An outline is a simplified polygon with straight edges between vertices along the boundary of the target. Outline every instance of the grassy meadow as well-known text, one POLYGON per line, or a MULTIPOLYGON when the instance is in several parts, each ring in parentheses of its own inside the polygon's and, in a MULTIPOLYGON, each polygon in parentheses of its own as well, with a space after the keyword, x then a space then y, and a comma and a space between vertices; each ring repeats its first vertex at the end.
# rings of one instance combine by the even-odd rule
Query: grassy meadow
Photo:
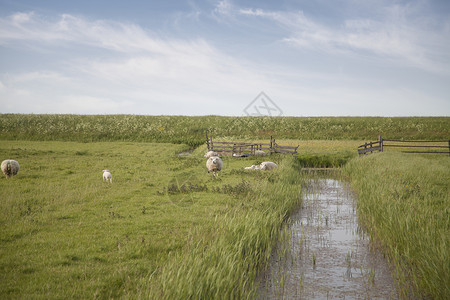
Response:
POLYGON ((0 295, 4 298, 144 298, 229 297, 247 298, 252 292, 252 281, 258 267, 270 253, 278 228, 300 201, 298 179, 290 161, 283 162, 281 155, 270 158, 281 164, 280 170, 270 173, 244 171, 243 167, 260 162, 262 160, 224 158, 225 169, 216 181, 206 171, 203 146, 190 156, 179 157, 178 153, 187 150, 187 146, 161 143, 102 142, 96 143, 17 141, 0 141, 0 157, 13 157, 20 161, 21 169, 18 175, 10 179, 0 178, 2 200, 0 204, 1 241, 0 252, 0 295), (113 184, 102 183, 102 171, 105 167, 113 173, 113 184))
POLYGON ((367 230, 396 267, 397 275, 405 297, 442 299, 450 294, 446 284, 449 280, 449 157, 445 155, 402 154, 395 151, 358 157, 356 147, 366 141, 376 140, 380 134, 387 138, 447 140, 450 135, 450 118, 359 118, 355 117, 293 118, 138 116, 22 115, 0 114, 0 159, 17 159, 21 167, 18 175, 9 179, 0 177, 0 298, 24 298, 43 299, 70 298, 231 299, 255 298, 254 279, 267 262, 281 227, 293 210, 299 207, 302 178, 300 167, 342 167, 357 192, 360 217, 367 230), (217 140, 266 141, 273 135, 281 145, 300 145, 297 155, 274 155, 269 158, 224 158, 224 169, 216 181, 207 173, 203 156, 206 130, 217 140), (281 167, 272 172, 254 172, 242 169, 264 160, 276 161, 281 167), (113 175, 113 185, 102 182, 102 169, 109 169, 113 175))

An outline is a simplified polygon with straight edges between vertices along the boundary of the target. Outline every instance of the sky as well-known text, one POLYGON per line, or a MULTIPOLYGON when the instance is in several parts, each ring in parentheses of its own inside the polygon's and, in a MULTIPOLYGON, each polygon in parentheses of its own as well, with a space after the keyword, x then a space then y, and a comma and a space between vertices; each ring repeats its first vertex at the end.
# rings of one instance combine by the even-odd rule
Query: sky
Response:
POLYGON ((450 116, 450 0, 312 0, 248 1, 226 0, 157 1, 29 0, 0 0, 0 113, 71 114, 206 115, 241 116, 251 115, 290 116, 450 116))

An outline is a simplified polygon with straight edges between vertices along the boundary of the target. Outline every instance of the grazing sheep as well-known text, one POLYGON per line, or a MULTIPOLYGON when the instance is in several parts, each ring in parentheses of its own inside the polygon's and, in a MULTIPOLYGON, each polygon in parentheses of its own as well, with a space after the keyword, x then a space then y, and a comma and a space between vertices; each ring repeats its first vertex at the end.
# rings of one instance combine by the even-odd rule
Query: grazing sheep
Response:
POLYGON ((223 162, 218 156, 214 156, 209 158, 208 159, 206 162, 206 166, 208 170, 208 172, 210 172, 212 177, 218 177, 218 172, 222 170, 223 164, 223 162))
POLYGON ((18 172, 20 168, 19 164, 17 161, 8 159, 9 160, 4 160, 1 164, 1 169, 4 174, 5 174, 6 178, 9 178, 13 176, 17 175, 18 172))
POLYGON ((218 157, 219 155, 217 152, 213 151, 208 151, 204 156, 205 158, 209 158, 214 156, 218 157))
POLYGON ((265 156, 266 154, 266 152, 262 150, 255 150, 254 155, 257 156, 265 156))
POLYGON ((260 165, 260 169, 263 170, 267 170, 269 171, 274 169, 278 167, 274 162, 262 162, 260 165))
POLYGON ((106 182, 110 181, 108 182, 112 183, 112 174, 108 171, 110 170, 103 170, 103 181, 107 180, 106 181, 106 182))

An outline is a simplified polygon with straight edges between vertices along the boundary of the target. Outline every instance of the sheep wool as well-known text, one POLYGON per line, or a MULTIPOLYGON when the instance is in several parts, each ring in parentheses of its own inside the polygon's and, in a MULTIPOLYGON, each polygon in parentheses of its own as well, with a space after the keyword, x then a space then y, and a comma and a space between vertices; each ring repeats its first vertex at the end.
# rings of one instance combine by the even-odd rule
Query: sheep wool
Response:
POLYGON ((253 165, 249 167, 246 167, 243 169, 248 170, 260 170, 260 166, 258 165, 259 166, 253 165))
POLYGON ((218 177, 218 172, 222 170, 223 165, 223 161, 218 156, 214 156, 209 158, 208 159, 206 162, 206 166, 208 170, 208 172, 210 172, 212 177, 218 177))
POLYGON ((1 169, 4 174, 5 174, 6 178, 9 178, 13 176, 17 175, 18 171, 19 171, 20 167, 18 162, 14 160, 8 159, 9 160, 4 160, 1 164, 1 169))
POLYGON ((103 170, 103 181, 109 182, 112 183, 112 174, 108 171, 110 170, 103 170))
POLYGON ((269 171, 274 169, 278 167, 274 162, 263 162, 260 164, 260 168, 261 170, 265 170, 269 171))

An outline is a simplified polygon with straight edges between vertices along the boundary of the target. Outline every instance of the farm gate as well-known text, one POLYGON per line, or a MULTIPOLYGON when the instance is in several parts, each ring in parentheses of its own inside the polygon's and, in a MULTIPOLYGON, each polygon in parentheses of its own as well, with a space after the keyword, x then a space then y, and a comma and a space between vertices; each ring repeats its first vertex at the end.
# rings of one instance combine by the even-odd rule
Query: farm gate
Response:
POLYGON ((245 142, 234 142, 214 141, 212 137, 209 137, 206 132, 206 142, 208 151, 215 151, 223 155, 254 155, 256 150, 261 150, 267 153, 285 153, 296 154, 299 146, 282 146, 277 144, 275 140, 271 135, 270 140, 268 143, 259 142, 261 143, 245 142))

